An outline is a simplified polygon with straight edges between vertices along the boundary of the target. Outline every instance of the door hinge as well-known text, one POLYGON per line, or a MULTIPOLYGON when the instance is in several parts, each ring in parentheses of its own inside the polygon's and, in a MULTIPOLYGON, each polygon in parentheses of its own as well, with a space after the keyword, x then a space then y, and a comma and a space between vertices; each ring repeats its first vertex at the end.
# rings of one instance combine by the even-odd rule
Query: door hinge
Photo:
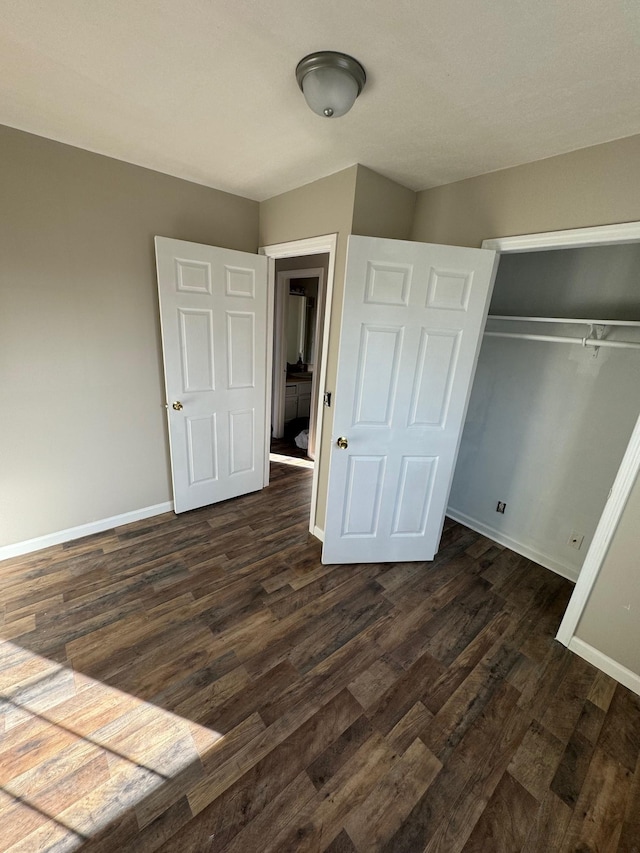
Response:
POLYGON ((323 403, 325 407, 330 407, 331 405, 331 392, 329 392, 325 391, 323 395, 323 403))

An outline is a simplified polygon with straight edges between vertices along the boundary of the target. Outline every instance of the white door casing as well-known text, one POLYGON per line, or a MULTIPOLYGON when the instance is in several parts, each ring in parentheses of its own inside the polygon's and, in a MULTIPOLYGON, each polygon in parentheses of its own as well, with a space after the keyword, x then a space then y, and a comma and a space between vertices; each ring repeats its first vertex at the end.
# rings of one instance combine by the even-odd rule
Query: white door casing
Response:
POLYGON ((267 259, 262 256, 166 238, 155 238, 171 460, 175 512, 181 512, 261 489, 264 485, 267 352, 267 259))
POLYGON ((353 236, 349 240, 337 378, 323 558, 323 563, 337 563, 432 560, 438 548, 452 477, 497 266, 495 251, 353 236), (347 439, 349 447, 340 450, 335 443, 340 436, 347 439))

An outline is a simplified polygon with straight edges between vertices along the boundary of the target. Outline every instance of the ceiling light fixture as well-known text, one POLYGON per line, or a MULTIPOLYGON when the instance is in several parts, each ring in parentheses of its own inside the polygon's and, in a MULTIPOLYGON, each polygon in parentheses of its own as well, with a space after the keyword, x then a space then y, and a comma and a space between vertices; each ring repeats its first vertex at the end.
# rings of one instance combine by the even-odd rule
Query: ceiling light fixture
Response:
POLYGON ((333 51, 320 51, 306 56, 296 66, 296 79, 311 110, 318 115, 329 118, 342 116, 350 110, 366 83, 366 74, 362 65, 351 56, 333 51))

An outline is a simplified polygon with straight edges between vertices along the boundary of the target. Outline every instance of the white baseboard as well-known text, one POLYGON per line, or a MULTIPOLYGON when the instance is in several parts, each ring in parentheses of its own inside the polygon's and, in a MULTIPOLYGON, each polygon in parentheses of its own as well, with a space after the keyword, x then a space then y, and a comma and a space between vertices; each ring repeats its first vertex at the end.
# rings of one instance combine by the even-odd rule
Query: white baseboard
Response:
POLYGON ((575 583, 579 575, 579 571, 572 566, 567 565, 545 553, 521 543, 498 530, 491 527, 449 507, 448 506, 446 513, 450 518, 510 549, 575 583))
POLYGON ((568 648, 575 653, 635 693, 640 695, 640 676, 622 665, 584 641, 574 636, 569 643, 568 648))
POLYGON ((112 528, 148 518, 174 510, 173 502, 169 501, 85 524, 52 533, 39 537, 5 546, 0 546, 0 561, 23 555, 55 545, 105 531, 112 528))
POLYGON ((310 531, 314 536, 322 542, 324 542, 324 529, 319 528, 318 526, 314 526, 310 531))

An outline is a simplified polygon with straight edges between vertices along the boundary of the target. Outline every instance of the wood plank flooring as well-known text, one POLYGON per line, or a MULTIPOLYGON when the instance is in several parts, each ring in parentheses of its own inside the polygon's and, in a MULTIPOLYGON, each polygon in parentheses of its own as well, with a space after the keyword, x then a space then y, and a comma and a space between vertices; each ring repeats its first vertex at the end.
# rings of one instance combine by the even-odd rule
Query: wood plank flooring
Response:
POLYGON ((454 523, 447 523, 440 552, 433 563, 321 566, 319 545, 307 532, 310 470, 274 463, 272 484, 263 492, 177 517, 169 514, 0 564, 0 850, 24 853, 73 850, 256 853, 297 851, 438 853, 640 850, 640 699, 552 640, 571 591, 570 583, 454 523))

